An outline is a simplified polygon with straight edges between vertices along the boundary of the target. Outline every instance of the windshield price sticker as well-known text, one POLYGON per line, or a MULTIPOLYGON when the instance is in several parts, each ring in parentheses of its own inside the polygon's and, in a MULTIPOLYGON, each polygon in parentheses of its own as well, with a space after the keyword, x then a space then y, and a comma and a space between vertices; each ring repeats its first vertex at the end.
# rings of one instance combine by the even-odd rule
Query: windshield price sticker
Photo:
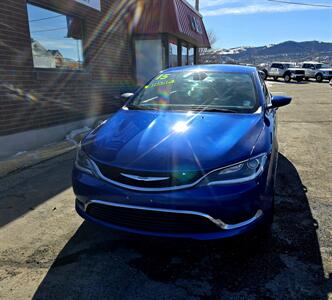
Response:
POLYGON ((161 80, 165 80, 169 78, 170 76, 170 74, 161 74, 155 78, 156 81, 161 80))
POLYGON ((145 89, 157 87, 166 86, 171 85, 175 83, 175 79, 172 79, 168 78, 172 75, 168 74, 162 74, 158 76, 157 76, 150 85, 147 85, 146 84, 145 89))

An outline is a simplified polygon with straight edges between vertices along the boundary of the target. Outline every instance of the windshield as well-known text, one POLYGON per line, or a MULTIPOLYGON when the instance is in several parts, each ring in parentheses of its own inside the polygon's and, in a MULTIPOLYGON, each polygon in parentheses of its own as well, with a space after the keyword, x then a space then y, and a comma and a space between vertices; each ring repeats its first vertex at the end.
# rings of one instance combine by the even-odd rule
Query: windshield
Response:
POLYGON ((249 74, 243 73, 231 73, 198 71, 186 71, 182 72, 166 72, 157 76, 148 83, 130 102, 127 106, 130 109, 187 110, 219 111, 239 113, 251 113, 256 111, 258 107, 258 102, 254 83, 252 78, 249 74))

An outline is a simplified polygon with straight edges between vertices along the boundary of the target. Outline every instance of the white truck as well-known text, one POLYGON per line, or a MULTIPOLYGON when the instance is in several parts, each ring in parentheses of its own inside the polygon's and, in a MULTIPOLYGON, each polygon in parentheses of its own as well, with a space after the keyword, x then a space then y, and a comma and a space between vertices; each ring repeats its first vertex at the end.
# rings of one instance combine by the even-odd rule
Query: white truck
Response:
POLYGON ((274 62, 268 67, 261 70, 265 73, 265 78, 263 79, 268 79, 266 78, 271 77, 275 80, 277 80, 281 77, 284 78, 284 82, 289 82, 293 79, 299 82, 303 80, 305 76, 305 70, 301 68, 295 67, 297 66, 293 63, 287 62, 274 62))
POLYGON ((321 82, 325 79, 330 81, 332 78, 332 69, 328 64, 315 62, 304 62, 303 64, 302 62, 302 67, 305 71, 305 79, 309 81, 309 78, 315 78, 317 82, 321 82))

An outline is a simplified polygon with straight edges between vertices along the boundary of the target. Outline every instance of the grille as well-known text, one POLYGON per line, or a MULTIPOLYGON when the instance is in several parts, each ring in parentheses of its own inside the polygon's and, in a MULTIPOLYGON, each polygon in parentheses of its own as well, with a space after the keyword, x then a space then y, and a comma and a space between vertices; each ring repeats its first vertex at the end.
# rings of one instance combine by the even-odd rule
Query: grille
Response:
POLYGON ((180 186, 184 185, 189 184, 198 180, 203 176, 203 172, 175 172, 171 173, 161 172, 145 172, 129 170, 113 167, 100 163, 96 163, 101 173, 107 178, 113 181, 123 184, 131 186, 147 188, 164 188, 180 186), (126 174, 145 178, 149 177, 168 178, 164 180, 150 181, 138 180, 127 177, 121 174, 126 174))
POLYGON ((304 75, 305 73, 305 71, 303 70, 297 70, 296 69, 295 74, 304 75))
POLYGON ((138 209, 126 208, 93 203, 88 206, 87 213, 94 218, 106 222, 110 224, 128 228, 152 232, 167 233, 211 233, 220 231, 221 229, 216 225, 207 219, 201 216, 186 214, 180 214, 169 212, 150 211, 138 209))

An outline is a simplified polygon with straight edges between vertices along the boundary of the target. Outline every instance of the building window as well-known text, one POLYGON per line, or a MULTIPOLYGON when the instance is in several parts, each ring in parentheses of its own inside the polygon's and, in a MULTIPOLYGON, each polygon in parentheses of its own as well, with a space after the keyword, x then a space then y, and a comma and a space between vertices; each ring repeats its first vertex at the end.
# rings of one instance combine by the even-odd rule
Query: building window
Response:
POLYGON ((82 40, 83 32, 82 27, 82 22, 79 18, 65 15, 46 9, 34 5, 28 4, 28 13, 33 61, 35 68, 68 69, 76 70, 83 68, 83 59, 82 40))
POLYGON ((188 48, 188 65, 194 65, 195 63, 195 53, 194 48, 188 48))
POLYGON ((138 85, 143 85, 149 80, 162 70, 164 66, 163 57, 163 45, 161 39, 150 39, 152 40, 144 39, 136 39, 135 42, 136 71, 136 77, 138 85))
POLYGON ((178 65, 178 45, 172 42, 170 43, 169 44, 169 67, 177 67, 178 65))
POLYGON ((201 25, 199 20, 198 17, 194 16, 189 16, 191 27, 192 30, 197 33, 201 34, 203 33, 201 25))
POLYGON ((187 65, 188 65, 188 48, 184 46, 182 46, 182 66, 187 65))

